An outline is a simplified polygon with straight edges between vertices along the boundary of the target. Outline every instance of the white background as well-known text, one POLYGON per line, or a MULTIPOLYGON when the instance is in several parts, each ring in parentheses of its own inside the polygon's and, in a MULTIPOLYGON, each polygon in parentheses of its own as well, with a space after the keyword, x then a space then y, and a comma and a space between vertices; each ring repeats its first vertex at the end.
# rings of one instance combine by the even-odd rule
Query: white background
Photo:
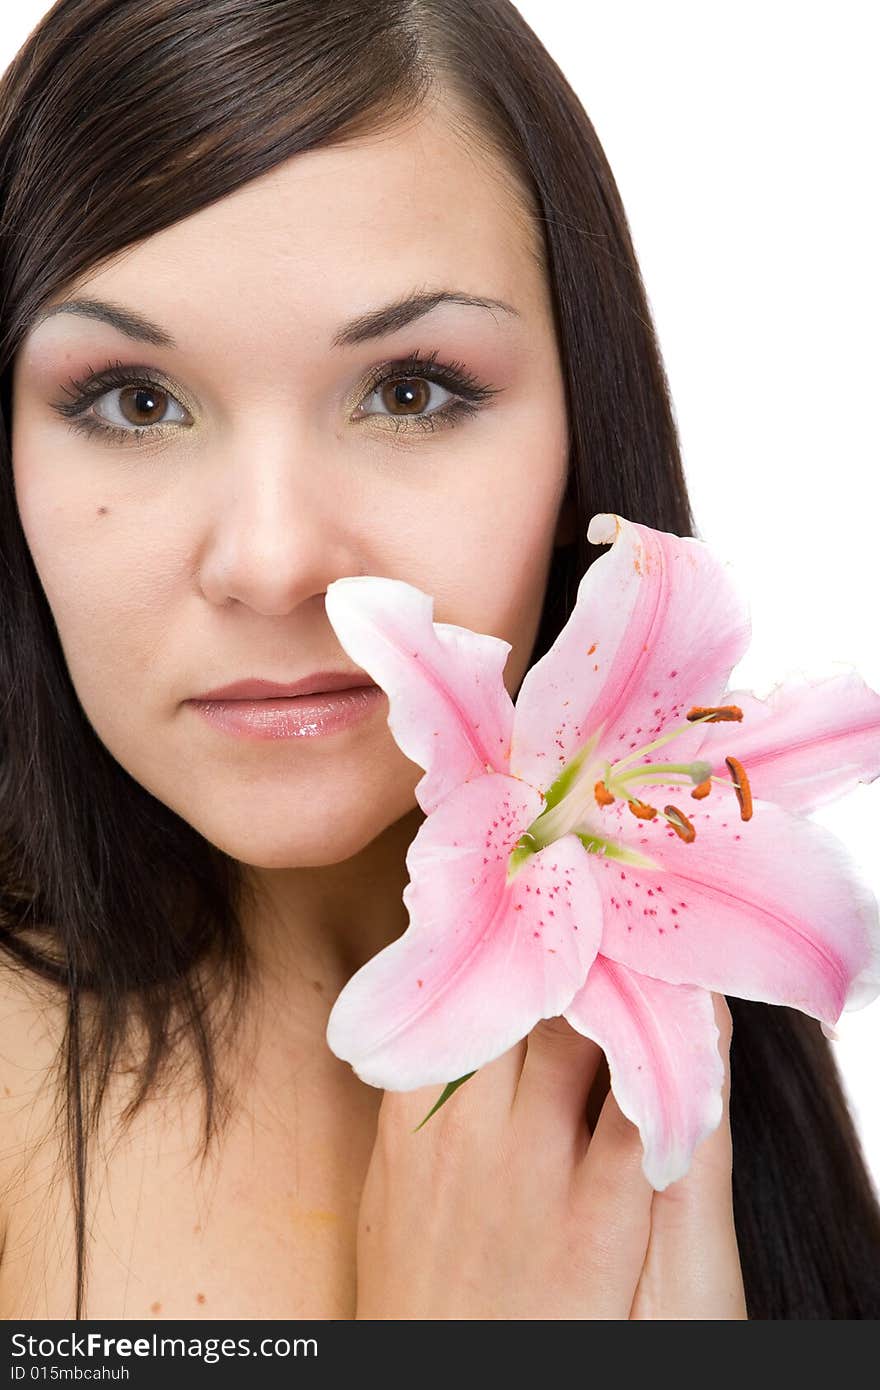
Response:
MULTIPOLYGON (((753 641, 730 683, 763 694, 790 670, 826 675, 850 662, 880 691, 880 470, 877 326, 880 321, 878 181, 877 6, 872 3, 794 3, 742 0, 734 7, 697 0, 631 0, 579 4, 564 0, 517 0, 517 7, 559 65, 590 115, 623 197, 667 368, 697 525, 702 537, 735 566, 751 599, 753 641)), ((833 1045, 875 1181, 880 1186, 880 1004, 879 999, 862 1011, 844 1013, 833 1045)), ((846 842, 876 895, 880 896, 880 780, 816 811, 812 817, 846 842)))
MULTIPOLYGON (((872 2, 797 3, 793 0, 740 0, 736 8, 691 0, 615 0, 615 4, 555 0, 517 0, 517 7, 563 70, 593 122, 622 192, 669 376, 698 528, 704 539, 735 565, 752 600, 753 645, 731 680, 763 694, 790 670, 829 675, 838 663, 852 663, 880 691, 880 562, 876 540, 880 471, 877 327, 880 317, 876 257, 880 239, 877 188, 877 8, 872 2)), ((880 1186, 880 999, 863 1011, 843 1014, 835 1049, 875 1182, 880 1186)), ((880 897, 880 781, 814 813, 814 818, 845 841, 880 897)), ((17 0, 0 15, 0 67, 6 64, 49 5, 40 0, 17 0)))

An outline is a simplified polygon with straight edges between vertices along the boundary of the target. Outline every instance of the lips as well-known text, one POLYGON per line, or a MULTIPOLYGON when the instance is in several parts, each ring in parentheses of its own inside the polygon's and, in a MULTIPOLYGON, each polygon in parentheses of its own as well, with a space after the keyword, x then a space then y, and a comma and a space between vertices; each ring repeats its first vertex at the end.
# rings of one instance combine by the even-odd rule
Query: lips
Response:
POLYGON ((202 701, 265 700, 363 687, 375 686, 375 682, 363 671, 355 670, 350 672, 331 671, 314 673, 294 682, 280 683, 257 678, 250 678, 212 689, 190 698, 202 701))
POLYGON ((366 718, 370 712, 380 710, 385 702, 384 691, 374 682, 364 686, 270 698, 250 699, 193 699, 185 703, 217 732, 248 740, 312 739, 342 732, 366 718))

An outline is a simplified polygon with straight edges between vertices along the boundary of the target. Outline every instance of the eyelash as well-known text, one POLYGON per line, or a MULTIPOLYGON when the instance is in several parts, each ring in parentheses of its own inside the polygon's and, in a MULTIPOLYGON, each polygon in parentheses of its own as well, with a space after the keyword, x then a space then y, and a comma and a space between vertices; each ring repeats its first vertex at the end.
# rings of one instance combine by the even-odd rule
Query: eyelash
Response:
MULTIPOLYGON (((375 370, 365 388, 363 399, 367 398, 388 381, 422 379, 437 383, 460 397, 457 401, 449 402, 426 415, 405 417, 384 416, 394 421, 394 433, 414 427, 424 431, 455 426, 461 419, 476 414, 485 400, 499 393, 498 389, 482 384, 461 362, 451 361, 447 364, 436 364, 437 350, 423 357, 418 350, 405 359, 387 363, 375 370)), ((177 422, 125 429, 86 415, 86 408, 112 388, 137 387, 159 390, 181 404, 169 389, 145 368, 125 365, 117 359, 98 373, 90 372, 82 379, 71 378, 64 390, 73 399, 69 402, 52 403, 52 408, 69 421, 70 430, 89 435, 103 435, 108 443, 113 439, 125 444, 132 442, 140 443, 144 436, 163 434, 177 422)))

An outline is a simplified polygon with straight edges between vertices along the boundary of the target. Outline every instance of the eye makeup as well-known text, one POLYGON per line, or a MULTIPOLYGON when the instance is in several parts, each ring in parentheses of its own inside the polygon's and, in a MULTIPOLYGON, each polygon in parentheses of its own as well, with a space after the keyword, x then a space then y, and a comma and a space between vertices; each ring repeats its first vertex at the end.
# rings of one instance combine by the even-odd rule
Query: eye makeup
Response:
MULTIPOLYGON (((400 416, 379 412, 367 412, 359 418, 377 418, 389 420, 395 433, 416 430, 432 432, 439 428, 448 428, 477 413, 484 402, 499 393, 499 389, 482 382, 460 361, 438 362, 438 351, 423 355, 417 349, 407 357, 388 362, 373 369, 362 389, 362 402, 390 382, 401 384, 418 380, 435 383, 452 393, 455 399, 428 413, 400 416)), ((91 405, 114 389, 138 389, 169 396, 180 405, 170 383, 163 373, 142 365, 125 365, 118 359, 96 372, 91 369, 81 378, 72 377, 62 389, 71 399, 65 402, 51 402, 51 408, 70 423, 70 430, 103 437, 103 441, 126 444, 166 435, 182 422, 174 421, 127 429, 112 424, 89 412, 91 405)))

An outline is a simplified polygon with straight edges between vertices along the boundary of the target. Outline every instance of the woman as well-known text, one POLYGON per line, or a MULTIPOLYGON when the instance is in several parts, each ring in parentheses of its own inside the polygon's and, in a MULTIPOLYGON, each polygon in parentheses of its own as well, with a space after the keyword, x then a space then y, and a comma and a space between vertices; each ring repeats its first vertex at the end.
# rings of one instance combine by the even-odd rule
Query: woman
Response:
POLYGON ((218 728, 194 697, 249 677, 287 683, 328 671, 361 681, 328 625, 322 597, 333 579, 358 572, 403 578, 435 596, 435 617, 509 640, 505 680, 511 695, 565 623, 594 550, 585 540, 588 517, 609 510, 682 535, 694 533, 663 368, 619 195, 590 121, 555 65, 507 0, 380 0, 376 3, 61 0, 4 74, 0 126, 2 330, 2 854, 3 1253, 0 1304, 5 1317, 629 1318, 862 1317, 877 1315, 880 1219, 828 1048, 816 1022, 786 1009, 715 998, 723 1041, 733 1039, 723 1121, 682 1181, 655 1197, 641 1173, 638 1133, 616 1108, 599 1048, 554 1019, 481 1071, 409 1142, 438 1088, 382 1096, 330 1053, 324 1035, 330 1006, 351 974, 405 929, 406 851, 422 819, 412 791, 422 772, 393 743, 384 696, 330 734, 243 739, 218 728))

